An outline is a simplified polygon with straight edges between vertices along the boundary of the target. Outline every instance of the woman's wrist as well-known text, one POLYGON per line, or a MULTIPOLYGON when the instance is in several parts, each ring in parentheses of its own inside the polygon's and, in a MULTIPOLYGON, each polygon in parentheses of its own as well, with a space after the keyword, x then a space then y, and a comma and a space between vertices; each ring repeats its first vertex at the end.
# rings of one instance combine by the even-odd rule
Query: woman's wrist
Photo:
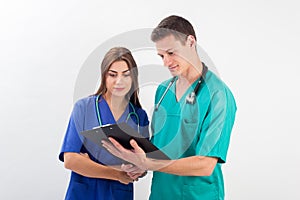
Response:
POLYGON ((139 178, 142 178, 146 176, 148 172, 149 171, 146 171, 140 175, 139 178))

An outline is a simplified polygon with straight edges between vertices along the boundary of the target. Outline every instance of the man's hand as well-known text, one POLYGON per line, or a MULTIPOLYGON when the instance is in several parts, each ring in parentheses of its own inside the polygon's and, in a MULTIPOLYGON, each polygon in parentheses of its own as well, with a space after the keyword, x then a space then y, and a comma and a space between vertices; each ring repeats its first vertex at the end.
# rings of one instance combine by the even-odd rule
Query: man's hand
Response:
POLYGON ((111 143, 108 142, 104 140, 102 140, 102 145, 112 154, 135 165, 140 169, 144 171, 148 170, 147 169, 147 166, 146 161, 147 163, 147 158, 145 153, 138 145, 135 140, 131 139, 130 143, 133 148, 132 150, 125 149, 124 147, 115 140, 113 138, 109 138, 109 139, 111 143))

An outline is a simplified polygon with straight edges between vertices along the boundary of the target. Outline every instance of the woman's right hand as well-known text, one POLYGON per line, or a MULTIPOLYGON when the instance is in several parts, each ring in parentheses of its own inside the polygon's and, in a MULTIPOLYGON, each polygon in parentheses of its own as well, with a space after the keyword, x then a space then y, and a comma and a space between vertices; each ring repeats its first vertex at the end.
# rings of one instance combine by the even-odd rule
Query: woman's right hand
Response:
POLYGON ((143 170, 132 164, 122 164, 121 167, 122 170, 126 172, 127 172, 127 173, 132 179, 137 181, 138 179, 139 178, 145 176, 147 172, 144 170, 143 170))
POLYGON ((134 181, 126 172, 122 171, 118 171, 119 175, 118 176, 119 183, 120 182, 127 185, 128 184, 133 182, 134 181))

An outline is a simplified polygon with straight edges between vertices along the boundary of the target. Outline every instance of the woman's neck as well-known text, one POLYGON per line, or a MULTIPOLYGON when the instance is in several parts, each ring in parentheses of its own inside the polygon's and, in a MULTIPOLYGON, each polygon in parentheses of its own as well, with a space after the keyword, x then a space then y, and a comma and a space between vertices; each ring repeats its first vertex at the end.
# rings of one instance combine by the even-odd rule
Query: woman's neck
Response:
POLYGON ((110 108, 113 113, 121 113, 119 112, 123 113, 128 104, 128 102, 124 97, 120 97, 112 95, 108 93, 105 93, 103 96, 104 100, 105 99, 108 104, 110 108))

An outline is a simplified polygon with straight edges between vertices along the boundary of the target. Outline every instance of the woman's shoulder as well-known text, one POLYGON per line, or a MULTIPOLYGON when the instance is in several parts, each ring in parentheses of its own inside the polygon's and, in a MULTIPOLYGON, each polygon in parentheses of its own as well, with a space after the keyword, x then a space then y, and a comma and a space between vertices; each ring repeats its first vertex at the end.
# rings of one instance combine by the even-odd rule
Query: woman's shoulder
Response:
POLYGON ((142 108, 135 105, 133 105, 136 113, 142 121, 144 121, 143 125, 147 125, 149 123, 148 120, 148 116, 146 110, 145 110, 142 108))
POLYGON ((91 95, 83 98, 78 99, 75 103, 75 106, 77 104, 78 105, 82 105, 92 102, 94 102, 96 97, 95 95, 91 95))
POLYGON ((91 104, 94 104, 95 102, 96 96, 94 95, 90 95, 90 96, 82 98, 77 100, 74 105, 74 109, 84 109, 91 104))
POLYGON ((133 105, 134 108, 136 113, 139 115, 147 115, 146 111, 141 107, 139 107, 135 105, 133 105))

